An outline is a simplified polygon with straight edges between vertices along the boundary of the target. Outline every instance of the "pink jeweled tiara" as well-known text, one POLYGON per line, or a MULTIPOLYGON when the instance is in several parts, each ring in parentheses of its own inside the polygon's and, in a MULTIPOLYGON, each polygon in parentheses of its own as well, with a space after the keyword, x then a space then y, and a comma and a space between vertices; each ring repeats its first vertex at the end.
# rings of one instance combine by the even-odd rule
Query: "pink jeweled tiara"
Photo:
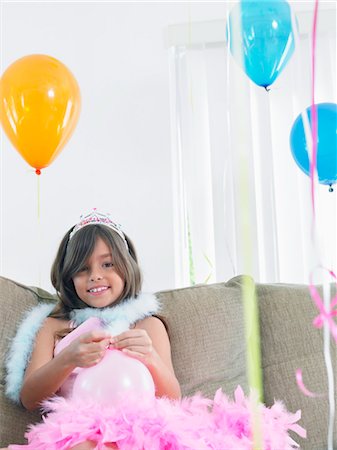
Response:
POLYGON ((100 213, 94 208, 92 212, 86 215, 80 215, 80 222, 75 225, 69 236, 69 242, 77 231, 89 225, 93 225, 97 224, 104 225, 115 231, 122 239, 127 249, 128 249, 128 245, 124 234, 121 228, 121 225, 115 223, 110 219, 109 215, 107 215, 100 213))

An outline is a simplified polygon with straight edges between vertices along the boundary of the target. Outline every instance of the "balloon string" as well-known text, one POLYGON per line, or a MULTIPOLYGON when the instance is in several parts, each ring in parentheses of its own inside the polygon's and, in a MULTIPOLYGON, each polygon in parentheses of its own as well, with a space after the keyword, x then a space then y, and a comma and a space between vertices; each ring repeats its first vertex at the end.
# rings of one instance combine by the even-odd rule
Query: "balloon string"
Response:
MULTIPOLYGON (((323 329, 324 337, 324 358, 327 372, 328 386, 329 413, 328 430, 327 436, 328 450, 333 450, 334 446, 333 441, 334 426, 335 416, 335 384, 334 377, 335 377, 331 355, 330 335, 330 331, 327 322, 324 322, 324 331, 323 329)), ((323 285, 324 301, 325 309, 329 309, 330 295, 330 288, 327 282, 323 285)))
MULTIPOLYGON (((259 310, 258 299, 255 293, 254 286, 249 277, 244 277, 242 287, 243 317, 244 321, 246 352, 246 371, 249 387, 257 393, 260 402, 263 398, 263 382, 261 370, 261 352, 259 322, 259 310)), ((239 211, 238 226, 238 230, 242 243, 242 258, 246 273, 252 273, 252 239, 249 214, 249 207, 250 197, 248 183, 248 178, 249 170, 247 156, 244 149, 247 148, 248 142, 246 134, 239 131, 240 127, 236 127, 232 135, 238 147, 239 151, 237 156, 238 160, 239 211)), ((253 450, 261 450, 263 447, 263 434, 261 418, 261 412, 259 408, 253 407, 250 414, 250 421, 252 430, 253 446, 253 450)), ((236 26, 232 28, 228 25, 228 49, 233 48, 237 49, 237 56, 243 65, 244 57, 242 43, 242 23, 239 22, 236 26)), ((236 108, 244 107, 244 97, 240 87, 240 92, 237 88, 240 82, 233 79, 232 90, 234 86, 236 108)), ((229 85, 230 78, 227 76, 227 94, 230 92, 229 85)), ((240 116, 238 120, 244 121, 244 116, 240 116)), ((229 16, 226 23, 230 23, 229 16)), ((242 8, 242 4, 238 6, 242 8)))
POLYGON ((42 249, 41 240, 41 213, 40 215, 41 209, 41 203, 40 199, 41 195, 40 176, 36 171, 37 175, 37 248, 38 262, 37 260, 38 268, 38 286, 41 287, 41 247, 42 249))
MULTIPOLYGON (((334 312, 332 306, 335 302, 335 298, 330 305, 330 291, 328 283, 325 276, 323 287, 324 293, 324 304, 313 284, 313 280, 310 278, 310 291, 312 298, 321 314, 315 319, 314 324, 316 326, 324 325, 323 342, 324 340, 324 356, 328 380, 329 408, 329 418, 327 442, 329 450, 333 450, 333 434, 335 410, 334 387, 334 372, 333 374, 330 346, 330 332, 337 344, 337 327, 333 319, 334 312)), ((319 0, 315 0, 313 19, 312 36, 312 85, 311 111, 312 133, 312 156, 310 166, 311 192, 313 219, 313 230, 316 230, 315 192, 315 178, 317 167, 317 151, 318 127, 317 108, 315 102, 316 55, 317 29, 318 7, 319 0)), ((333 272, 329 271, 330 275, 336 278, 333 272)))
POLYGON ((312 100, 311 109, 312 137, 312 156, 310 166, 311 192, 312 206, 313 216, 314 222, 316 217, 315 210, 315 176, 317 165, 317 136, 318 132, 317 113, 317 108, 315 104, 315 94, 316 62, 317 21, 318 13, 318 0, 315 0, 314 14, 313 19, 312 44, 312 91, 311 102, 312 100))
POLYGON ((40 177, 38 174, 37 179, 37 215, 38 225, 40 221, 40 177))
MULTIPOLYGON (((324 341, 324 356, 328 380, 329 408, 328 441, 328 450, 332 450, 333 446, 333 428, 335 412, 334 406, 334 377, 331 360, 330 349, 330 332, 336 341, 337 331, 337 326, 333 319, 337 315, 337 311, 333 309, 337 303, 337 296, 333 299, 329 306, 330 298, 329 285, 325 277, 323 286, 324 292, 324 303, 312 281, 312 272, 310 275, 310 294, 320 314, 314 319, 313 324, 317 329, 324 325, 324 331, 323 335, 324 341)), ((308 155, 311 155, 310 168, 311 195, 312 211, 312 243, 318 260, 320 260, 318 252, 318 245, 316 237, 316 225, 315 221, 316 217, 315 206, 315 179, 317 163, 318 118, 317 115, 317 108, 315 104, 315 82, 316 74, 315 70, 316 58, 317 18, 318 14, 318 0, 316 0, 314 9, 312 33, 312 48, 311 63, 312 67, 311 102, 311 128, 310 126, 307 111, 301 113, 303 123, 305 138, 308 150, 308 155)), ((296 372, 296 381, 299 388, 303 394, 309 397, 321 397, 324 395, 313 392, 305 387, 302 376, 302 371, 299 367, 296 372)), ((292 23, 296 44, 299 42, 295 17, 292 13, 292 23)), ((328 269, 329 275, 336 279, 335 273, 328 269)))
MULTIPOLYGON (((244 277, 242 287, 243 314, 245 334, 246 356, 246 373, 248 380, 249 387, 257 393, 259 401, 263 401, 263 382, 261 370, 261 350, 258 311, 258 300, 252 283, 249 277, 244 277)), ((252 251, 252 239, 250 230, 248 213, 249 209, 249 192, 247 180, 248 167, 247 156, 241 151, 238 156, 240 162, 238 171, 239 181, 239 209, 240 213, 238 221, 239 233, 243 241, 242 250, 242 257, 247 273, 251 273, 252 251)), ((236 27, 227 26, 227 58, 226 97, 229 102, 231 88, 237 95, 233 96, 237 107, 243 106, 243 97, 237 90, 238 83, 235 79, 231 80, 230 61, 229 55, 231 48, 237 48, 237 54, 240 61, 243 61, 242 39, 242 27, 239 22, 236 27)), ((252 407, 250 414, 250 422, 252 430, 253 446, 253 450, 261 450, 263 446, 263 432, 261 424, 261 410, 256 407, 252 407)), ((239 133, 235 130, 231 131, 231 117, 229 109, 227 107, 227 122, 230 146, 231 148, 236 138, 239 142, 238 148, 243 149, 247 147, 247 138, 245 133, 239 133)), ((226 23, 230 24, 230 17, 228 9, 226 23)), ((232 176, 236 175, 233 171, 232 176)))

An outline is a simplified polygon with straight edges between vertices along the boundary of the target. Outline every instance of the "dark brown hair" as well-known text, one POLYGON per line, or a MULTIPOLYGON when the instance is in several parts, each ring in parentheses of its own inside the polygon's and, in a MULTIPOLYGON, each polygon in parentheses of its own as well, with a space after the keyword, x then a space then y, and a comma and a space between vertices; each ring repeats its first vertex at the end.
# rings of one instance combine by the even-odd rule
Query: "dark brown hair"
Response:
POLYGON ((77 231, 69 241, 69 236, 73 228, 69 230, 61 241, 51 272, 51 280, 59 298, 59 302, 49 316, 61 319, 70 319, 70 312, 74 309, 86 308, 88 305, 79 298, 74 287, 73 278, 76 273, 83 267, 93 251, 98 238, 101 238, 111 250, 113 266, 118 274, 125 282, 123 291, 114 304, 121 302, 126 299, 132 297, 137 297, 141 289, 142 279, 134 246, 131 240, 125 235, 128 246, 127 249, 123 240, 115 231, 104 225, 100 224, 91 224, 77 231))

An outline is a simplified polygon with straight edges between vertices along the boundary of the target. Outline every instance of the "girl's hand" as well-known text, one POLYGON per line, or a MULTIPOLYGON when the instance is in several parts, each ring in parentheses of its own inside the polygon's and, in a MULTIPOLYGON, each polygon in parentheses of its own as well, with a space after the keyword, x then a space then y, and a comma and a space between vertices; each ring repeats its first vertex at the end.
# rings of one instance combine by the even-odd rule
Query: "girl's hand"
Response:
POLYGON ((153 359, 157 355, 153 347, 151 339, 146 330, 142 329, 134 329, 128 330, 110 339, 110 348, 122 350, 126 354, 140 360, 146 365, 150 365, 153 359))
POLYGON ((83 368, 92 366, 100 362, 109 346, 111 336, 102 330, 95 330, 97 331, 88 332, 83 334, 61 351, 66 353, 70 361, 74 366, 83 368))
POLYGON ((156 396, 161 397, 176 398, 180 398, 181 393, 178 381, 175 376, 171 358, 170 344, 167 332, 163 323, 158 317, 146 317, 135 324, 135 328, 131 329, 111 338, 110 348, 115 349, 119 349, 129 356, 137 359, 146 365, 150 372, 154 382, 156 390, 156 396))

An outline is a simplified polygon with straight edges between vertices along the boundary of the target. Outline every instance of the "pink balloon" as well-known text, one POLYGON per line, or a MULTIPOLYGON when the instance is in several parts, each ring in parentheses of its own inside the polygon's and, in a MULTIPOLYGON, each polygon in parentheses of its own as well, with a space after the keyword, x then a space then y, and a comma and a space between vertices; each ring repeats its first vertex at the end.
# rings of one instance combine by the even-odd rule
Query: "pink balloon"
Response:
POLYGON ((132 393, 143 395, 145 394, 154 397, 155 393, 154 383, 151 375, 148 369, 143 363, 136 359, 132 358, 117 350, 107 350, 102 360, 97 364, 89 368, 81 369, 76 378, 73 387, 72 395, 85 401, 89 401, 97 402, 101 404, 111 404, 115 403, 126 395, 132 393))

